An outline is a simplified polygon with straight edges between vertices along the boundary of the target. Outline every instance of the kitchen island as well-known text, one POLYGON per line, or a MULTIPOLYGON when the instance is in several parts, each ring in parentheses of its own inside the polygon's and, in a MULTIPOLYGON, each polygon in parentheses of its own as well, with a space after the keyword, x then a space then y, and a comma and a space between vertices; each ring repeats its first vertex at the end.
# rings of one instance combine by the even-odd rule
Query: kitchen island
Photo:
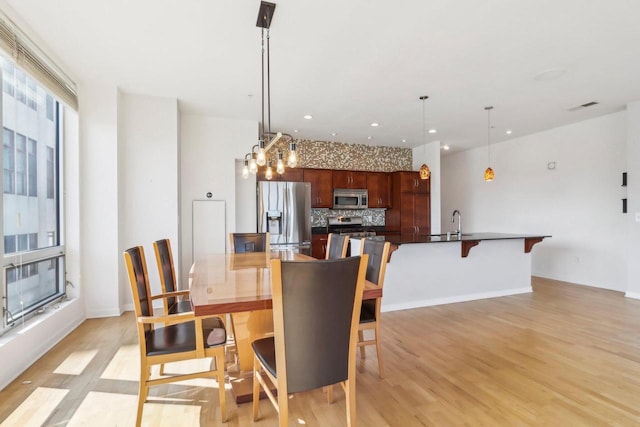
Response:
MULTIPOLYGON (((386 270, 382 311, 389 311, 466 301, 531 292, 531 250, 535 244, 550 236, 544 235, 493 233, 469 233, 460 235, 411 235, 391 234, 384 236, 376 236, 375 239, 388 241, 398 248, 393 251, 386 270)), ((361 240, 352 238, 351 249, 352 254, 359 253, 361 240)))

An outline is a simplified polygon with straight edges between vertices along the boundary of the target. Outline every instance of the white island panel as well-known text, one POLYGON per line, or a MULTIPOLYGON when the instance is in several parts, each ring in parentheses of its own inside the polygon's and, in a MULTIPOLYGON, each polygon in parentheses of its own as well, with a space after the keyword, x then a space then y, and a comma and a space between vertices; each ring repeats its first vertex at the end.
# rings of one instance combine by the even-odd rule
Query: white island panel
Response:
MULTIPOLYGON (((402 244, 393 253, 390 261, 387 265, 382 304, 382 311, 391 311, 510 295, 531 292, 531 253, 524 253, 524 239, 506 239, 502 240, 483 240, 476 246, 471 249, 467 257, 461 257, 461 245, 459 241, 431 243, 418 243, 402 244)), ((360 240, 352 243, 352 253, 359 253, 360 240)))

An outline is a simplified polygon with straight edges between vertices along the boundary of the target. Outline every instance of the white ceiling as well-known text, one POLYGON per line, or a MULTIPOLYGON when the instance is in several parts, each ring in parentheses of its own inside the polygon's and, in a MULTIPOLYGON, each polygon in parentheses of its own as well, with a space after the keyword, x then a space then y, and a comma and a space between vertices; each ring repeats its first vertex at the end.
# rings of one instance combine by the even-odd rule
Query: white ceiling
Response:
MULTIPOLYGON (((493 143, 620 110, 630 101, 640 100, 640 0, 396 0, 392 2, 371 0, 278 0, 271 28, 271 128, 303 138, 380 145, 414 147, 434 140, 451 146, 453 152, 487 143, 486 105, 492 105, 493 143), (425 105, 427 126, 439 131, 423 138, 421 94, 431 96, 425 105), (533 77, 551 68, 566 70, 558 79, 537 81, 533 77), (597 106, 569 112, 568 108, 596 100, 597 106), (304 114, 312 114, 313 120, 302 119, 304 114), (374 121, 381 123, 376 129, 369 125, 374 121)), ((0 7, 10 6, 17 15, 80 84, 94 80, 116 85, 127 92, 179 98, 182 111, 259 121, 260 117, 260 29, 255 26, 260 0, 1 0, 0 7)))

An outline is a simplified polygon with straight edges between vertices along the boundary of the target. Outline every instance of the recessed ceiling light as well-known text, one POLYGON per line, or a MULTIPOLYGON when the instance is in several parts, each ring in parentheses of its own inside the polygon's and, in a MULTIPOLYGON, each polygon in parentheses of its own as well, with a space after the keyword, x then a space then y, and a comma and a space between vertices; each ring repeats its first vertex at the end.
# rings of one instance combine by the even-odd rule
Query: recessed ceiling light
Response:
POLYGON ((450 149, 449 145, 446 144, 442 146, 442 149, 446 151, 450 149))
POLYGON ((512 129, 511 131, 510 129, 506 131, 507 136, 508 135, 512 134, 512 129))
POLYGON ((367 139, 370 140, 372 139, 372 136, 368 136, 367 139))
POLYGON ((380 124, 376 122, 372 122, 371 125, 373 127, 378 127, 379 125, 380 124))
POLYGON ((437 130, 435 129, 430 129, 429 128, 428 133, 433 134, 437 133, 437 130))
POLYGON ((309 120, 313 118, 312 117, 311 115, 305 115, 304 118, 305 119, 309 120))
POLYGON ((338 134, 334 132, 330 134, 332 135, 330 136, 335 136, 338 134))
POLYGON ((298 129, 294 129, 293 131, 294 133, 298 133, 300 131, 298 129))
POLYGON ((402 139, 402 143, 406 143, 406 139, 402 139))

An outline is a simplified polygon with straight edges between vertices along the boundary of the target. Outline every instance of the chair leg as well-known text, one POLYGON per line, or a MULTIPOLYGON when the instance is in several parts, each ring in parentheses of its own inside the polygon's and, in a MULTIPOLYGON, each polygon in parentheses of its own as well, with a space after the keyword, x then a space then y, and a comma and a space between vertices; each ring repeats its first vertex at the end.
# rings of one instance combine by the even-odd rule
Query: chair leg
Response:
POLYGON ((345 381, 345 388, 344 386, 345 394, 346 405, 347 427, 354 427, 357 425, 356 418, 356 409, 355 380, 349 379, 345 381))
MULTIPOLYGON (((365 359, 366 358, 365 347, 367 346, 360 346, 360 353, 361 359, 365 359)), ((358 342, 363 342, 364 340, 364 334, 362 330, 359 330, 358 333, 358 342)))
POLYGON ((222 355, 214 358, 216 364, 217 376, 219 391, 220 408, 221 412, 221 419, 223 423, 227 421, 226 394, 225 385, 225 370, 224 349, 222 349, 222 355))
POLYGON ((384 377, 384 371, 382 357, 381 339, 380 332, 380 326, 379 322, 376 322, 375 333, 376 348, 379 368, 379 375, 381 379, 384 377))
POLYGON ((278 404, 279 427, 288 427, 289 416, 288 413, 288 394, 279 390, 278 391, 277 398, 278 404))
POLYGON ((144 405, 147 399, 149 388, 147 382, 150 376, 150 368, 145 363, 141 363, 140 374, 138 398, 138 405, 136 419, 136 427, 140 427, 141 425, 143 411, 144 405))
POLYGON ((333 385, 330 385, 325 387, 327 394, 327 400, 328 404, 332 404, 334 400, 333 391, 333 385))
POLYGON ((257 358, 254 355, 253 382, 253 400, 252 404, 253 416, 253 421, 257 421, 259 417, 259 401, 260 387, 260 383, 258 379, 260 368, 260 366, 257 358))

